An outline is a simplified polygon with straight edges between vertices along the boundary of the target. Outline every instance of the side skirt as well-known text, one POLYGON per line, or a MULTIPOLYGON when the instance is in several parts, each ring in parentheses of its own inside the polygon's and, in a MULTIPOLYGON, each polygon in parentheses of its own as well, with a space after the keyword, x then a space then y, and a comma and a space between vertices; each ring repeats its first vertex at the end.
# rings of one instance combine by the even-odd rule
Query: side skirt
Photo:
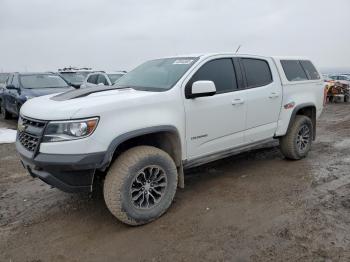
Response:
POLYGON ((185 160, 183 161, 183 165, 184 169, 187 169, 202 165, 210 162, 225 158, 227 157, 256 149, 264 148, 270 146, 277 146, 279 142, 275 139, 271 138, 272 139, 267 139, 250 144, 241 146, 236 148, 233 148, 226 150, 218 152, 204 156, 190 160, 185 160))

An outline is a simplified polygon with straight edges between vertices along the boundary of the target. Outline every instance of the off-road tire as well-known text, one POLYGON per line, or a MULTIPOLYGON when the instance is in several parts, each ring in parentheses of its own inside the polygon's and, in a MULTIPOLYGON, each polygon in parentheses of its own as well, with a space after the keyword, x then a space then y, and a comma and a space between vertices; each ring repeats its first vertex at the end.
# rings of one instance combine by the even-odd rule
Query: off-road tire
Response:
POLYGON ((307 155, 310 150, 313 138, 313 124, 310 118, 306 116, 301 115, 297 115, 294 120, 294 121, 287 132, 287 134, 279 139, 280 141, 280 149, 283 155, 288 159, 294 160, 298 160, 303 158, 307 156, 307 155), (306 150, 299 150, 297 142, 299 132, 304 125, 306 125, 310 131, 309 136, 309 141, 305 149, 306 150))
POLYGON ((6 120, 11 118, 11 114, 5 109, 3 105, 3 101, 0 100, 0 119, 4 119, 6 120))
POLYGON ((128 150, 118 157, 112 165, 106 176, 104 183, 104 197, 107 207, 114 216, 125 224, 136 226, 148 223, 156 219, 166 212, 172 202, 176 192, 178 176, 176 166, 172 158, 165 152, 155 147, 149 146, 138 146, 128 150), (146 209, 140 209, 135 206, 131 196, 131 187, 140 171, 147 166, 154 166, 152 165, 161 167, 163 169, 166 176, 167 185, 163 195, 159 203, 155 204, 152 208, 146 209))
POLYGON ((350 96, 346 95, 344 97, 344 102, 347 103, 349 102, 349 97, 350 96))

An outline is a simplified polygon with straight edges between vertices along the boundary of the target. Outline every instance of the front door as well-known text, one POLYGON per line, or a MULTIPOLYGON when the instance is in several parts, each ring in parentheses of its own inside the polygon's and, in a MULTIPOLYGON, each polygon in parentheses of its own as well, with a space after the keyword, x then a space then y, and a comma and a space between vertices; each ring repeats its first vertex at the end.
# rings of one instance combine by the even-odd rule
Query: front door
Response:
POLYGON ((245 115, 246 111, 245 96, 245 90, 239 90, 233 62, 231 58, 220 58, 205 63, 192 77, 190 81, 186 84, 186 88, 190 88, 193 82, 201 80, 208 80, 213 81, 216 87, 216 94, 212 96, 189 99, 185 99, 186 127, 186 135, 188 159, 193 159, 235 147, 241 145, 244 141, 245 115))

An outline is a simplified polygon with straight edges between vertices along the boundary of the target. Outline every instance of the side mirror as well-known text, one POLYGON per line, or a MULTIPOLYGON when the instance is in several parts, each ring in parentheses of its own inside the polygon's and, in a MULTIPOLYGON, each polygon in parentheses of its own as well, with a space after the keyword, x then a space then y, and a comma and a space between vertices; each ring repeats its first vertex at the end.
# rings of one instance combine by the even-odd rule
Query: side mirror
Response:
POLYGON ((70 83, 68 84, 76 89, 78 89, 82 86, 79 84, 70 83))
POLYGON ((190 92, 185 96, 188 98, 195 98, 199 97, 212 96, 216 93, 216 89, 215 85, 213 81, 201 80, 202 81, 197 81, 192 84, 190 92))
POLYGON ((18 90, 18 88, 11 84, 9 85, 8 85, 5 87, 9 90, 18 90))

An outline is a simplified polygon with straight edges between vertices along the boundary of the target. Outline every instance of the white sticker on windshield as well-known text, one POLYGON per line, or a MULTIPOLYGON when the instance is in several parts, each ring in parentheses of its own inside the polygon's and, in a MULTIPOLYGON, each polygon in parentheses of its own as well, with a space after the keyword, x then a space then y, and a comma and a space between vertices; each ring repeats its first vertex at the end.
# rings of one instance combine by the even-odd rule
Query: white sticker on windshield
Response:
POLYGON ((173 64, 190 64, 194 61, 193 60, 187 59, 178 59, 180 60, 175 60, 173 64))

